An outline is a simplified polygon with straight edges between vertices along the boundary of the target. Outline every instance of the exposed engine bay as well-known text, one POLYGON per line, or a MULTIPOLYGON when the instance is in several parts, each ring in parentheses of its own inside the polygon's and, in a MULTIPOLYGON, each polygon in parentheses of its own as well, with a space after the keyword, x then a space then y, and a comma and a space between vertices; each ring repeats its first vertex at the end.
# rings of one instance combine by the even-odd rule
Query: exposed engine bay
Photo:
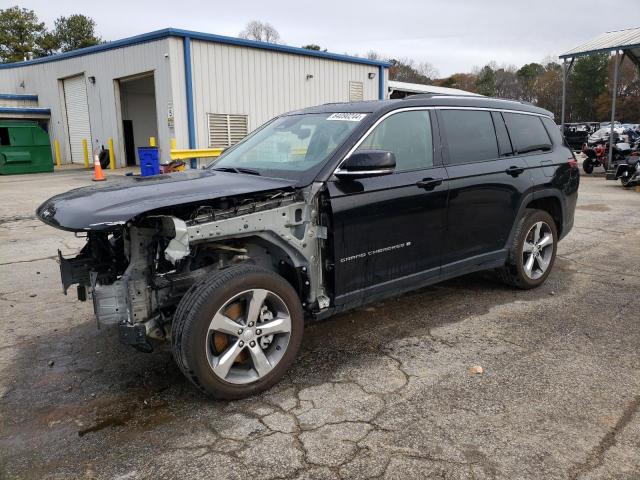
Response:
POLYGON ((304 308, 310 313, 326 309, 330 303, 323 276, 322 258, 326 256, 327 225, 319 211, 320 183, 300 190, 280 190, 240 197, 225 197, 197 205, 182 205, 148 213, 107 230, 88 231, 86 244, 77 257, 64 259, 59 252, 63 288, 66 294, 71 285, 77 284, 78 299, 83 300, 92 299, 98 325, 117 325, 121 341, 144 351, 153 350, 149 339, 168 340, 171 332, 170 326, 177 304, 193 284, 213 271, 243 262, 251 262, 275 271, 296 287, 304 308))

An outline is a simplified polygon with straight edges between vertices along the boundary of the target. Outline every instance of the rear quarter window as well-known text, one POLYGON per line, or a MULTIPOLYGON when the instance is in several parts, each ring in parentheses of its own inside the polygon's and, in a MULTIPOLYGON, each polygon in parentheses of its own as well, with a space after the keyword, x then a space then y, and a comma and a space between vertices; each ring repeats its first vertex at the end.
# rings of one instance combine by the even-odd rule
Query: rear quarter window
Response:
POLYGON ((560 128, 554 121, 547 117, 543 117, 542 121, 554 145, 558 146, 563 145, 568 146, 560 130, 560 128))
POLYGON ((539 116, 513 113, 503 113, 503 115, 515 153, 521 154, 552 150, 552 145, 551 140, 539 116))
POLYGON ((464 110, 441 110, 440 114, 443 122, 448 152, 448 164, 458 164, 495 159, 499 157, 496 134, 490 112, 486 111, 464 110))

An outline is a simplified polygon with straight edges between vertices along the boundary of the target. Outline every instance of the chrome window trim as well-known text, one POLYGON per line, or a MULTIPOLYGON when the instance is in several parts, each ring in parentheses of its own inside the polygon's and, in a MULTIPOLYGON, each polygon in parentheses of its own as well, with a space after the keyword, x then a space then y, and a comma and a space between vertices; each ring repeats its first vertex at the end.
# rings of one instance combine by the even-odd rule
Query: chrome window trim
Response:
POLYGON ((547 115, 539 113, 527 112, 504 108, 475 107, 459 106, 418 106, 414 107, 405 107, 388 112, 378 119, 358 140, 354 145, 340 161, 333 174, 339 173, 344 175, 345 171, 341 169, 342 164, 355 152, 368 136, 382 121, 395 114, 409 111, 442 110, 470 110, 494 112, 523 114, 540 117, 552 118, 547 115))

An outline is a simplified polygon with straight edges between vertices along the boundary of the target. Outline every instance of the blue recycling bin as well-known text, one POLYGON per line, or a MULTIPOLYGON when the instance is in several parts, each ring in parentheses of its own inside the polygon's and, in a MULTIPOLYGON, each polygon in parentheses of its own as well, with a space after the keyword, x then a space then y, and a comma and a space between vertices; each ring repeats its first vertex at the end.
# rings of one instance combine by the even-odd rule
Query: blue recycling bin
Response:
POLYGON ((149 176, 156 175, 160 174, 160 170, 159 151, 157 147, 138 147, 138 154, 140 161, 141 176, 149 176))

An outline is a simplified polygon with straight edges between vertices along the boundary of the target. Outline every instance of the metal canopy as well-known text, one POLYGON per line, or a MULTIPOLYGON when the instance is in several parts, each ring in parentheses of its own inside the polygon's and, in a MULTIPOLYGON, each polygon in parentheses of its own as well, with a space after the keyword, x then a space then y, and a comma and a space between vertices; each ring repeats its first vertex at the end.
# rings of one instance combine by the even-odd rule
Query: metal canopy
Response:
POLYGON ((566 59, 598 53, 602 53, 620 50, 635 50, 636 57, 640 56, 640 27, 623 30, 608 32, 601 35, 574 48, 565 53, 560 55, 560 59, 566 59))
POLYGON ((615 52, 612 91, 611 128, 609 146, 609 167, 612 162, 616 102, 618 82, 618 70, 625 56, 630 59, 640 70, 640 27, 608 32, 578 46, 559 56, 563 61, 563 82, 562 99, 561 130, 564 135, 566 96, 568 75, 576 57, 591 55, 601 53, 615 52))

